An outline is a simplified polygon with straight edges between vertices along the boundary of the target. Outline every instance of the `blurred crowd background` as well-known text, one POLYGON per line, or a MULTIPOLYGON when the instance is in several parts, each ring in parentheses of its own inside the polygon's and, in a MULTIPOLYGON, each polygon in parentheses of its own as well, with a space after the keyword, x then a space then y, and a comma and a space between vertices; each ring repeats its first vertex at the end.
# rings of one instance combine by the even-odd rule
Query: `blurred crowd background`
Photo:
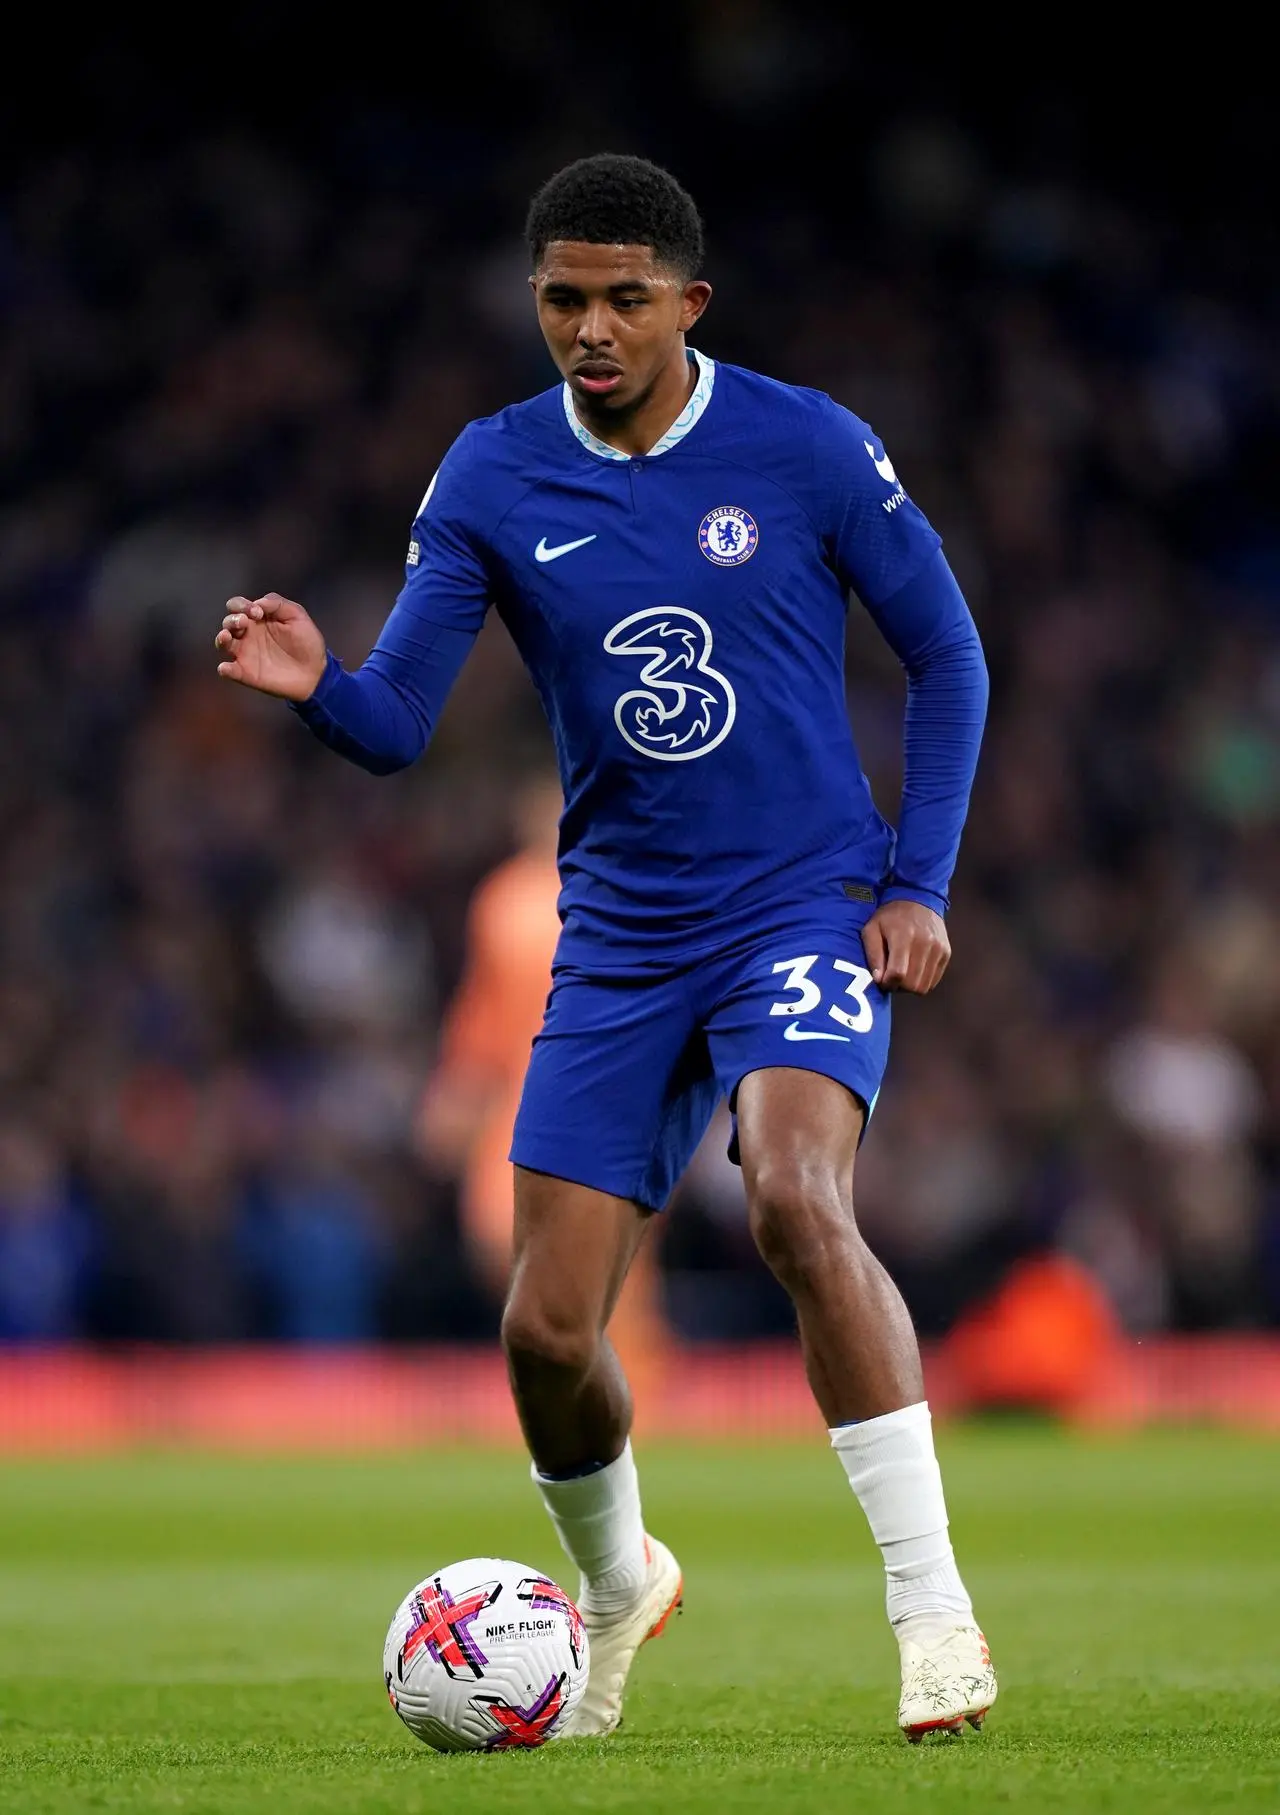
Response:
MULTIPOLYGON (((436 62, 402 27, 300 54, 278 10, 223 8, 199 52, 114 41, 104 24, 59 54, 56 105, 9 115, 0 153, 0 1339, 487 1340, 496 1328, 505 1199, 501 1167, 478 1165, 528 1045, 522 1008, 495 1043, 465 1010, 484 942, 483 886, 523 851, 532 968, 544 937, 548 730, 503 629, 486 628, 427 757, 407 775, 376 780, 323 750, 288 711, 216 681, 212 640, 227 596, 275 589, 304 600, 346 662, 363 659, 397 593, 409 525, 428 477, 463 423, 554 382, 530 309, 520 231, 528 194, 557 166, 592 149, 634 150, 670 165, 702 206, 715 299, 696 340, 708 353, 827 391, 871 421, 944 542, 981 628, 993 677, 992 714, 953 897, 953 969, 933 1000, 900 1002, 887 1084, 858 1166, 861 1219, 928 1335, 946 1331, 1025 1257, 1060 1251, 1086 1266, 1132 1332, 1280 1325, 1280 569, 1275 132, 1269 108, 1241 94, 1189 136, 1179 94, 1155 78, 1117 111, 1060 66, 982 82, 983 46, 872 47, 829 8, 713 0, 581 29, 538 4, 470 9, 436 62)), ((664 1314, 688 1341, 780 1333, 789 1310, 753 1253, 718 1123, 677 1195, 654 1252, 664 1314)), ((896 810, 903 689, 897 666, 855 608, 849 635, 849 708, 880 806, 896 810)))

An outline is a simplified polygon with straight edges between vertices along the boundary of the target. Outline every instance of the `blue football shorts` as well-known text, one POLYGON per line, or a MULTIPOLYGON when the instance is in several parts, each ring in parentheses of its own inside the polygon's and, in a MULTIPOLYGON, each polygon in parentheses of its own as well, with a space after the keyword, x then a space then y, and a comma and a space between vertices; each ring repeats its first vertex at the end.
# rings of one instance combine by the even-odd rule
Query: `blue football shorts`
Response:
MULTIPOLYGON (((734 1112, 739 1083, 751 1071, 767 1067, 795 1068, 828 1076, 845 1085, 864 1107, 864 1129, 878 1095, 889 1049, 891 999, 872 982, 860 933, 875 906, 841 898, 810 905, 773 921, 769 929, 720 948, 660 964, 648 959, 599 970, 556 964, 542 1030, 534 1040, 509 1156, 517 1164, 661 1210, 687 1166, 722 1094, 734 1112)), ((728 1154, 738 1161, 736 1114, 728 1154)))

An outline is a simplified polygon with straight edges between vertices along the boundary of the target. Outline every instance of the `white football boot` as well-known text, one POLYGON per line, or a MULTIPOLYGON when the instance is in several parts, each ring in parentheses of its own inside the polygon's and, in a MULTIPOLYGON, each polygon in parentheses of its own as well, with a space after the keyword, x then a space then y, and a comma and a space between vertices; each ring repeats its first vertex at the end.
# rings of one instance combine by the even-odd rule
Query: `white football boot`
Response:
POLYGON ((953 1625, 945 1621, 911 1620, 899 1632, 902 1684, 898 1721, 909 1742, 917 1743, 929 1732, 961 1733, 965 1721, 978 1730, 997 1696, 997 1682, 985 1636, 975 1624, 953 1625))
POLYGON ((682 1574, 676 1559, 662 1543, 646 1535, 645 1544, 648 1569, 636 1600, 621 1612, 593 1613, 588 1589, 584 1588, 578 1603, 589 1635, 590 1653, 587 1690, 565 1731, 564 1738, 604 1736, 614 1731, 620 1723, 625 1684, 635 1655, 644 1642, 661 1634, 672 1614, 682 1606, 682 1574))

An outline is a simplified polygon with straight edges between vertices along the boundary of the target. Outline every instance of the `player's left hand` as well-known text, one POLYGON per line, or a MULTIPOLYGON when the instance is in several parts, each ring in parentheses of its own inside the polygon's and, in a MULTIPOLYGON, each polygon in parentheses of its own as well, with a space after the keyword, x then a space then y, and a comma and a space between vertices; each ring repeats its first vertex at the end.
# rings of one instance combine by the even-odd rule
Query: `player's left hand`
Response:
POLYGON ((862 927, 862 940, 874 981, 885 991, 902 991, 923 995, 930 993, 941 979, 950 961, 951 949, 945 922, 936 912, 914 901, 899 899, 883 904, 862 927))

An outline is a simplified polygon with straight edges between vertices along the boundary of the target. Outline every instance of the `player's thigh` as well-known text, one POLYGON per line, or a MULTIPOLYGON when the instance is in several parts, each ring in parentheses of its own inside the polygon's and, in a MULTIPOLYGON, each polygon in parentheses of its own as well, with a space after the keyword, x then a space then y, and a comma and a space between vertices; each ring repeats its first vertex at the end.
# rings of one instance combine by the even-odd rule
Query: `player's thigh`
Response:
POLYGON ((736 1099, 735 1130, 746 1195, 754 1212, 766 1201, 777 1206, 818 1195, 825 1198, 832 1192, 849 1200, 855 1159, 865 1121, 862 1101, 845 1084, 819 1072, 793 1068, 765 1067, 749 1071, 741 1080, 736 1099))
POLYGON ((681 975, 586 974, 572 969, 556 973, 542 1030, 534 1041, 515 1124, 510 1156, 516 1166, 656 1211, 663 1208, 705 1129, 715 1105, 717 1089, 705 1036, 699 1026, 681 975))
POLYGON ((879 1094, 888 1058, 892 999, 874 984, 860 935, 869 911, 854 904, 825 904, 822 912, 777 928, 723 962, 706 1028, 716 1074, 734 1115, 730 1155, 745 1166, 749 1182, 767 1158, 772 1166, 788 1156, 813 1166, 818 1157, 847 1171, 879 1094))

